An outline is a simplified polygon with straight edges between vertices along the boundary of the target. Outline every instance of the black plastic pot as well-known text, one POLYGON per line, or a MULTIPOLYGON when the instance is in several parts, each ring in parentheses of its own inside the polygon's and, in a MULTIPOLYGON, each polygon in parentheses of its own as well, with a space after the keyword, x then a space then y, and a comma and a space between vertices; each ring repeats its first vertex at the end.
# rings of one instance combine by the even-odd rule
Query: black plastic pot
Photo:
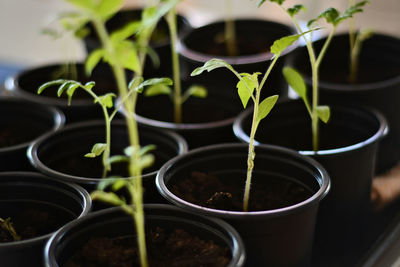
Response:
MULTIPOLYGON (((217 38, 223 37, 225 22, 222 21, 210 23, 199 28, 192 29, 182 36, 178 49, 181 59, 182 71, 182 78, 190 77, 190 73, 196 68, 201 66, 207 61, 214 58, 219 58, 223 59, 233 66, 239 73, 244 72, 250 73, 257 72, 264 73, 267 69, 273 55, 269 52, 269 48, 276 39, 295 33, 293 29, 286 25, 271 21, 256 19, 240 19, 235 20, 236 32, 239 54, 238 56, 228 56, 223 48, 225 44, 216 42, 217 38)), ((287 85, 283 78, 281 71, 285 61, 286 55, 296 47, 293 45, 282 54, 271 73, 264 90, 271 94, 276 93, 284 97, 287 95, 287 85)), ((201 83, 205 81, 212 81, 225 87, 218 89, 225 94, 227 88, 232 93, 232 88, 236 88, 237 79, 228 69, 222 68, 208 73, 204 73, 194 78, 195 83, 201 83)))
MULTIPOLYGON (((330 260, 338 260, 337 253, 350 253, 355 249, 351 246, 355 240, 359 241, 362 237, 363 226, 367 225, 370 205, 371 184, 375 169, 375 160, 379 142, 385 135, 388 129, 385 118, 376 111, 359 107, 331 106, 331 120, 326 124, 320 123, 320 149, 314 153, 311 144, 311 121, 303 103, 299 101, 291 101, 276 105, 267 118, 260 123, 256 136, 256 144, 274 144, 294 149, 305 155, 310 156, 322 164, 328 172, 331 178, 332 186, 330 194, 322 204, 318 218, 318 229, 317 233, 318 249, 326 249, 330 260)), ((250 127, 250 114, 247 110, 240 115, 234 125, 234 132, 241 141, 249 142, 248 134, 250 127)))
MULTIPOLYGON (((330 187, 329 177, 325 170, 315 161, 294 151, 276 146, 260 146, 256 148, 256 154, 252 188, 265 183, 276 180, 290 182, 307 191, 310 196, 303 201, 289 206, 268 210, 243 212, 214 209, 192 203, 183 199, 172 193, 172 189, 180 180, 190 176, 192 172, 203 172, 226 178, 225 182, 240 181, 240 186, 244 186, 244 180, 246 176, 248 146, 244 144, 221 144, 196 149, 175 158, 168 162, 160 169, 156 179, 157 187, 161 194, 170 202, 193 213, 214 217, 223 218, 237 230, 244 240, 248 257, 246 266, 309 266, 314 232, 315 221, 319 204, 328 192, 330 187)), ((193 192, 201 190, 194 187, 193 192)), ((209 186, 205 184, 202 188, 209 186)))
MULTIPOLYGON (((90 152, 93 144, 105 142, 105 135, 104 122, 100 121, 88 121, 67 126, 61 130, 44 136, 31 144, 28 150, 28 156, 31 163, 35 169, 53 178, 69 182, 73 182, 79 184, 89 191, 93 191, 101 180, 103 168, 100 157, 93 159, 84 157, 85 154, 90 152)), ((154 184, 154 179, 157 171, 165 162, 174 157, 187 151, 187 146, 185 141, 177 134, 158 129, 139 127, 140 142, 142 146, 153 144, 157 147, 152 153, 155 157, 155 162, 149 169, 145 169, 143 175, 143 182, 145 201, 156 202, 160 199, 154 184)), ((123 151, 129 144, 126 127, 124 121, 115 121, 112 126, 111 141, 111 155, 123 155, 123 151)), ((116 165, 110 175, 128 176, 127 168, 126 164, 121 166, 116 165)))
POLYGON ((65 92, 60 99, 57 95, 57 86, 50 87, 45 90, 39 96, 37 93, 38 88, 43 84, 50 81, 58 79, 71 79, 76 80, 84 84, 89 81, 95 81, 96 85, 93 89, 99 96, 109 92, 115 92, 117 91, 113 76, 109 68, 106 64, 102 64, 95 68, 91 76, 87 77, 85 74, 84 65, 76 62, 75 66, 69 66, 71 69, 67 71, 65 64, 52 64, 25 69, 21 71, 14 76, 8 78, 5 82, 5 88, 11 95, 21 99, 37 103, 43 105, 56 107, 63 111, 65 115, 67 123, 95 119, 103 119, 103 114, 99 105, 94 103, 92 97, 84 91, 79 89, 75 92, 70 106, 65 92), (76 75, 65 75, 73 70, 72 69, 76 68, 76 75))
MULTIPOLYGON (((93 237, 110 237, 110 238, 131 236, 135 236, 134 225, 131 218, 119 208, 113 208, 93 213, 79 220, 73 222, 64 227, 54 235, 47 244, 45 252, 45 261, 47 267, 52 267, 63 266, 70 256, 81 247, 88 240, 93 237)), ((208 218, 198 215, 194 215, 170 205, 160 205, 149 204, 145 206, 146 226, 148 229, 152 227, 159 226, 167 230, 182 229, 203 239, 211 240, 220 245, 228 247, 231 253, 232 257, 228 267, 238 267, 243 266, 245 259, 245 250, 241 239, 237 232, 229 225, 221 220, 208 218)))
POLYGON ((26 156, 26 151, 30 143, 44 134, 48 132, 54 131, 60 128, 64 125, 65 119, 64 114, 58 109, 10 97, 4 97, 0 99, 0 112, 2 115, 0 119, 0 171, 29 171, 33 170, 26 156))
MULTIPOLYGON (((349 39, 347 34, 338 35, 334 37, 320 68, 320 103, 325 104, 342 104, 346 103, 350 105, 357 104, 373 107, 382 113, 387 119, 390 129, 388 136, 381 142, 378 154, 377 173, 385 172, 400 160, 400 121, 398 115, 400 111, 397 99, 400 99, 400 39, 382 34, 376 33, 369 39, 365 40, 362 46, 360 56, 358 82, 354 84, 348 83, 349 69, 349 39)), ((291 64, 300 70, 305 78, 307 83, 311 84, 309 64, 304 64, 307 60, 306 50, 303 46, 290 55, 291 64)), ((322 39, 315 42, 314 46, 317 52, 321 49, 322 42, 326 39, 322 39)))
MULTIPOLYGON (((191 97, 183 104, 182 109, 183 123, 175 123, 173 117, 174 111, 172 102, 167 96, 148 97, 140 96, 136 109, 136 117, 139 124, 156 128, 174 131, 183 137, 187 142, 190 149, 212 144, 231 142, 237 141, 232 131, 233 123, 237 116, 243 109, 239 98, 234 91, 230 94, 220 95, 210 94, 205 98, 201 98, 191 97)), ((206 86, 208 91, 213 85, 209 82, 206 86)))
MULTIPOLYGON (((168 25, 165 19, 163 17, 156 27, 154 32, 150 41, 150 47, 158 54, 160 66, 155 66, 150 57, 147 58, 145 66, 144 75, 151 75, 155 77, 162 76, 171 76, 171 50, 168 25)), ((136 21, 141 19, 142 8, 130 8, 128 9, 124 9, 115 14, 111 19, 107 21, 106 26, 107 30, 111 33, 131 22, 136 21)), ((83 39, 86 50, 89 53, 101 46, 100 42, 92 25, 89 24, 90 34, 83 39)), ((192 28, 187 19, 182 15, 177 15, 178 38, 185 32, 192 28)))
MULTIPOLYGON (((32 228, 37 224, 40 217, 47 213, 49 214, 41 222, 40 227, 50 222, 55 222, 50 229, 37 231, 40 235, 19 241, 0 243, 0 262, 1 266, 14 267, 28 266, 35 267, 39 267, 43 266, 43 252, 45 244, 52 234, 67 223, 88 214, 91 207, 91 200, 89 195, 82 187, 72 184, 66 183, 49 178, 37 173, 23 172, 5 172, 0 174, 0 217, 5 218, 9 217, 13 220, 22 214, 29 214, 29 217, 23 217, 22 220, 28 221, 32 219, 32 228), (39 219, 33 216, 33 210, 38 211, 39 219), (29 209, 29 213, 25 212, 29 209)), ((18 234, 18 224, 14 224, 18 234)))

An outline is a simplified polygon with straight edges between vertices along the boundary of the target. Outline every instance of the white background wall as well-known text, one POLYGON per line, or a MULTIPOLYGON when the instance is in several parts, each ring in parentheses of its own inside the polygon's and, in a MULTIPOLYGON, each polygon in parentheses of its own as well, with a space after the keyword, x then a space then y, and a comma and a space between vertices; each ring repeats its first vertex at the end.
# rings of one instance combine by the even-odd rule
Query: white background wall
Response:
MULTIPOLYGON (((52 25, 57 14, 71 8, 62 0, 0 0, 0 64, 36 65, 68 59, 83 59, 85 53, 81 43, 70 36, 65 36, 61 39, 55 40, 48 36, 41 34, 41 29, 47 25, 52 25)), ((378 30, 400 37, 400 0, 373 0, 364 13, 357 16, 358 25, 365 27, 372 27, 378 30)), ((195 26, 199 26, 210 21, 218 19, 224 16, 226 11, 225 5, 226 0, 183 0, 180 6, 181 12, 185 14, 195 26)), ((285 15, 275 5, 268 3, 261 8, 256 8, 258 0, 232 0, 234 9, 233 14, 240 17, 263 17, 280 21, 286 23, 290 23, 285 15)), ((309 7, 308 13, 310 17, 331 5, 342 10, 346 6, 347 0, 307 0, 303 1, 287 0, 288 4, 301 3, 309 7)), ((127 6, 139 5, 151 0, 127 0, 127 6)))

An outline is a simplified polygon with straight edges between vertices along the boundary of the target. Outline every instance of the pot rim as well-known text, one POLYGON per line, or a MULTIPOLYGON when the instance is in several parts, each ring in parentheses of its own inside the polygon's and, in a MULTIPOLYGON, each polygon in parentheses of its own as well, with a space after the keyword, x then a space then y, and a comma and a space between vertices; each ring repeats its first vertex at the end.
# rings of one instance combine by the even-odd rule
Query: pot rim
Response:
MULTIPOLYGON (((89 214, 91 208, 92 202, 90 195, 84 188, 77 184, 64 182, 64 181, 55 180, 50 177, 44 175, 39 173, 33 172, 12 171, 8 172, 1 172, 0 177, 7 176, 12 177, 16 179, 15 183, 22 183, 17 179, 22 177, 26 178, 29 177, 28 183, 32 184, 36 181, 33 180, 46 180, 53 183, 52 187, 56 187, 54 183, 69 187, 75 191, 76 195, 71 194, 71 198, 78 199, 80 196, 82 204, 82 211, 78 216, 68 223, 72 222, 89 214)), ((59 230, 57 230, 50 233, 32 238, 19 241, 15 241, 3 243, 0 243, 0 249, 5 248, 9 248, 25 246, 48 239, 55 233, 59 230)))
MULTIPOLYGON (((272 59, 273 55, 270 51, 266 52, 257 54, 238 56, 234 57, 210 55, 205 53, 198 52, 190 48, 185 44, 185 40, 188 36, 194 32, 201 31, 210 27, 215 27, 226 22, 219 20, 188 31, 178 40, 177 46, 177 50, 180 55, 191 60, 202 64, 211 59, 216 58, 222 59, 232 65, 243 65, 247 64, 264 62, 272 59)), ((290 34, 294 34, 295 32, 293 28, 288 25, 276 21, 258 18, 238 18, 234 20, 237 22, 257 24, 258 25, 262 23, 271 26, 286 28, 290 34)), ((283 56, 294 50, 297 46, 297 42, 290 46, 282 52, 281 56, 283 56)))
MULTIPOLYGON (((389 126, 386 119, 380 112, 375 109, 371 108, 366 109, 366 108, 357 105, 356 109, 362 112, 367 113, 373 116, 378 120, 380 125, 378 130, 371 136, 365 140, 349 146, 331 149, 321 150, 316 151, 310 150, 299 150, 298 153, 309 156, 328 155, 338 154, 345 153, 356 150, 368 145, 381 139, 387 135, 389 131, 389 126)), ((233 130, 236 137, 240 140, 244 142, 248 143, 250 138, 244 130, 242 126, 244 121, 250 114, 253 111, 249 109, 245 110, 238 116, 233 125, 233 130)), ((351 107, 344 106, 330 105, 330 107, 343 108, 343 107, 348 110, 355 108, 355 106, 351 107)), ((263 144, 254 139, 254 144, 257 146, 263 144)))
MULTIPOLYGON (((51 237, 47 242, 44 250, 45 266, 51 266, 48 264, 56 264, 55 253, 55 242, 60 242, 66 234, 72 229, 77 228, 80 224, 97 217, 101 217, 110 214, 120 215, 124 212, 120 206, 105 209, 91 213, 67 224, 56 232, 51 237)), ((220 219, 207 217, 190 213, 190 216, 201 218, 202 222, 194 221, 194 224, 204 227, 213 227, 212 225, 208 225, 207 221, 214 225, 218 225, 222 229, 226 231, 226 234, 232 242, 232 247, 230 247, 232 255, 231 262, 227 267, 241 266, 245 263, 246 254, 243 241, 236 229, 226 222, 220 219)), ((179 217, 180 214, 189 214, 188 212, 172 205, 166 204, 144 204, 145 216, 148 214, 145 210, 154 210, 161 209, 171 211, 172 215, 165 215, 149 214, 150 217, 156 216, 165 217, 179 217), (173 212, 177 212, 179 214, 174 214, 173 212)))
MULTIPOLYGON (((90 105, 94 105, 92 98, 82 99, 75 99, 71 103, 71 105, 68 105, 68 99, 56 97, 51 97, 32 93, 32 92, 25 90, 20 87, 20 79, 32 72, 41 71, 51 68, 50 69, 65 65, 65 63, 57 62, 52 63, 44 64, 37 66, 26 68, 22 70, 14 75, 9 77, 5 79, 4 86, 5 90, 14 95, 30 101, 44 105, 48 105, 55 106, 61 108, 66 108, 70 106, 77 107, 82 107, 90 105)), ((85 64, 80 61, 71 63, 77 66, 82 66, 85 64)))
MULTIPOLYGON (((400 83, 400 74, 395 76, 382 80, 374 82, 370 82, 357 84, 342 83, 338 83, 321 80, 320 79, 319 84, 322 90, 327 90, 335 92, 343 93, 344 94, 348 93, 352 93, 352 91, 359 91, 380 90, 384 88, 390 87, 400 83)), ((376 38, 383 39, 388 39, 384 41, 391 42, 397 42, 400 46, 400 39, 395 36, 393 36, 380 32, 376 33, 375 32, 371 38, 373 41, 377 42, 376 38)), ((348 37, 348 32, 341 32, 335 36, 335 40, 348 37)), ((311 85, 311 78, 303 73, 304 78, 307 83, 311 85)), ((317 42, 323 40, 327 37, 325 36, 314 41, 317 42)))
POLYGON ((320 187, 312 196, 305 200, 294 205, 276 209, 263 211, 251 211, 247 212, 239 211, 230 211, 208 208, 188 202, 174 195, 168 188, 164 179, 165 175, 168 171, 171 168, 183 159, 187 157, 194 157, 207 152, 213 153, 214 151, 228 148, 243 149, 247 149, 249 145, 242 143, 227 143, 223 144, 211 145, 194 149, 182 155, 176 157, 165 163, 156 176, 156 187, 160 194, 170 202, 178 206, 189 210, 194 213, 215 216, 220 218, 233 219, 257 220, 261 217, 275 218, 295 213, 317 204, 320 201, 327 195, 330 190, 331 184, 329 175, 323 166, 315 160, 307 156, 302 155, 294 150, 279 146, 273 145, 260 145, 256 147, 256 150, 278 151, 302 161, 314 167, 316 172, 318 172, 320 179, 315 178, 320 187))
MULTIPOLYGON (((179 37, 187 30, 192 28, 192 26, 189 21, 184 14, 178 11, 177 16, 177 25, 181 24, 182 29, 178 29, 178 37, 179 37)), ((144 9, 143 8, 139 6, 136 6, 132 7, 127 7, 122 9, 117 13, 114 15, 118 15, 119 13, 128 14, 134 12, 140 12, 144 9)), ((149 45, 155 49, 157 49, 168 46, 170 43, 169 35, 167 40, 163 40, 165 41, 154 43, 152 43, 149 45)), ((94 35, 88 35, 88 36, 84 38, 84 40, 92 45, 96 44, 100 44, 98 38, 93 36, 94 35)), ((140 15, 142 14, 137 14, 140 15)), ((160 20, 159 23, 161 22, 160 20)))
MULTIPOLYGON (((52 177, 56 177, 65 181, 70 182, 72 181, 83 184, 96 184, 105 179, 111 179, 109 178, 97 178, 78 176, 68 174, 57 171, 50 168, 41 161, 38 155, 38 150, 43 143, 48 139, 59 135, 69 131, 81 128, 87 128, 99 126, 104 125, 104 121, 100 120, 92 120, 90 121, 86 121, 74 123, 68 125, 57 131, 49 133, 43 136, 34 142, 31 143, 27 150, 27 156, 31 164, 34 168, 39 170, 45 174, 52 177)), ((154 128, 148 127, 143 127, 144 130, 155 131, 159 132, 163 135, 168 136, 175 140, 178 148, 177 155, 182 154, 188 151, 188 146, 186 141, 179 135, 173 132, 165 130, 160 131, 154 128)), ((157 173, 157 171, 153 171, 151 172, 142 174, 142 179, 149 179, 157 173)), ((111 123, 117 126, 121 126, 125 125, 124 120, 116 120, 111 123)), ((122 179, 129 179, 129 177, 125 177, 122 179)))
POLYGON ((23 104, 22 109, 26 109, 26 105, 30 105, 33 109, 40 110, 47 112, 52 118, 52 126, 44 133, 36 137, 29 141, 5 147, 0 147, 0 153, 3 153, 20 149, 26 149, 31 143, 40 138, 47 133, 56 131, 64 127, 66 119, 64 114, 59 108, 40 104, 33 102, 19 99, 11 97, 0 99, 0 104, 5 103, 14 103, 12 109, 18 109, 17 104, 23 104))
MULTIPOLYGON (((147 126, 165 129, 165 130, 169 130, 175 132, 188 132, 196 130, 205 130, 224 127, 229 126, 233 124, 238 114, 236 114, 231 117, 224 119, 216 121, 207 122, 193 123, 178 123, 158 120, 146 117, 135 113, 134 115, 138 123, 147 126)), ((125 116, 129 116, 125 109, 121 106, 120 112, 125 116)), ((118 98, 117 103, 121 102, 118 98)))
POLYGON ((138 122, 144 125, 150 125, 158 128, 162 128, 168 130, 183 132, 194 131, 192 130, 210 129, 222 127, 232 125, 235 120, 237 115, 226 119, 217 121, 200 123, 178 123, 162 121, 157 120, 141 116, 142 115, 134 114, 138 122))

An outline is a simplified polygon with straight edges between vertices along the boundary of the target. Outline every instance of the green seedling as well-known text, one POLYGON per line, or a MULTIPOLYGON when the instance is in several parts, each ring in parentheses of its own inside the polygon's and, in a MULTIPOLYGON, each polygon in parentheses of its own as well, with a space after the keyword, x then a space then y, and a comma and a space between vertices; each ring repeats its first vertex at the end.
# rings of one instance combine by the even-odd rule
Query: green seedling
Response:
POLYGON ((230 70, 239 80, 237 84, 238 94, 244 108, 246 108, 250 98, 253 102, 253 115, 250 136, 247 163, 247 173, 243 201, 243 210, 247 212, 248 210, 249 199, 252 174, 254 166, 255 153, 254 146, 254 140, 256 132, 260 122, 269 114, 278 99, 278 95, 274 95, 266 98, 260 102, 261 91, 270 73, 281 54, 286 48, 294 43, 301 35, 295 35, 284 37, 274 42, 274 43, 270 48, 271 53, 275 55, 272 60, 260 83, 258 78, 261 73, 257 72, 252 74, 246 73, 238 73, 231 65, 220 59, 212 59, 205 63, 203 66, 196 69, 190 74, 193 76, 198 75, 205 71, 211 71, 218 68, 224 67, 230 70))
MULTIPOLYGON (((80 82, 73 80, 68 80, 61 79, 57 80, 51 81, 40 86, 37 93, 40 94, 46 89, 50 87, 58 86, 57 94, 60 98, 64 92, 68 97, 68 105, 70 105, 74 94, 77 89, 82 89, 94 99, 94 103, 99 104, 103 113, 105 124, 105 143, 98 143, 94 144, 90 152, 84 155, 85 157, 92 158, 102 156, 103 170, 102 178, 106 178, 111 170, 111 164, 117 162, 117 159, 124 159, 121 157, 111 157, 110 153, 111 151, 111 124, 113 119, 122 105, 127 99, 123 99, 115 108, 113 99, 117 96, 113 93, 109 93, 100 96, 95 93, 93 89, 96 83, 92 81, 82 85, 80 82)), ((171 85, 172 81, 167 78, 154 78, 144 81, 142 81, 137 89, 141 92, 145 86, 166 85, 171 85)), ((127 98, 134 91, 132 90, 128 93, 127 98)))
POLYGON ((170 98, 174 106, 174 123, 182 123, 182 106, 185 101, 191 96, 201 98, 205 98, 207 95, 207 90, 203 86, 197 85, 191 85, 182 95, 182 90, 180 72, 180 67, 179 56, 177 50, 178 35, 177 32, 177 6, 181 0, 161 0, 160 2, 161 6, 166 6, 170 8, 166 14, 166 19, 168 26, 170 35, 171 45, 172 70, 173 72, 173 91, 170 86, 164 85, 155 85, 148 88, 145 92, 145 96, 168 95, 170 98))
POLYGON ((5 232, 9 234, 9 235, 12 239, 12 241, 20 241, 21 239, 21 238, 17 233, 11 221, 11 218, 4 219, 0 218, 0 228, 4 230, 5 232))
MULTIPOLYGON (((349 34, 350 56, 350 66, 349 83, 356 83, 357 81, 359 61, 359 57, 362 45, 362 43, 373 35, 373 31, 370 29, 366 29, 362 30, 357 33, 355 26, 355 21, 354 17, 349 19, 349 34)), ((356 6, 355 1, 353 0, 349 0, 349 6, 356 6)), ((366 4, 370 2, 368 1, 358 3, 360 8, 366 4)))
MULTIPOLYGON (((84 32, 85 24, 92 23, 101 43, 101 47, 93 51, 86 60, 85 65, 86 70, 89 75, 97 64, 102 60, 110 65, 113 72, 118 90, 118 96, 128 115, 125 116, 130 146, 125 151, 125 155, 109 158, 106 164, 121 160, 129 161, 129 179, 109 179, 99 185, 99 189, 92 193, 92 198, 121 206, 134 220, 137 235, 140 261, 142 267, 148 267, 146 247, 143 202, 142 169, 152 163, 152 158, 148 153, 152 147, 140 147, 138 127, 134 114, 137 100, 137 94, 141 92, 144 86, 154 85, 157 80, 149 81, 143 81, 143 69, 146 55, 149 51, 148 46, 152 33, 158 22, 171 8, 169 3, 162 7, 150 6, 144 9, 141 20, 128 23, 120 29, 109 34, 105 25, 107 20, 117 13, 123 6, 124 0, 65 0, 77 8, 77 12, 70 12, 64 16, 68 21, 65 27, 76 32, 84 32), (111 190, 116 190, 125 187, 130 194, 131 204, 113 192, 104 192, 104 184, 111 186, 111 190), (126 84, 126 70, 134 71, 134 76, 130 83, 126 84), (130 37, 134 35, 136 37, 134 42, 130 37)), ((103 149, 104 145, 91 152, 91 156, 96 154, 103 149)), ((105 106, 109 105, 112 95, 106 95, 105 106)), ((78 88, 84 89, 86 85, 78 84, 78 88)), ((77 86, 76 82, 69 86, 77 86)))
POLYGON ((231 0, 225 0, 226 4, 226 13, 227 13, 225 17, 225 38, 226 48, 229 56, 236 56, 238 55, 238 51, 236 39, 236 29, 235 22, 232 15, 233 5, 233 1, 231 0))
MULTIPOLYGON (((339 24, 352 17, 355 13, 362 12, 362 6, 368 2, 366 1, 362 1, 345 10, 342 14, 334 8, 329 8, 319 14, 316 18, 309 21, 307 25, 309 28, 320 20, 325 19, 326 22, 332 26, 330 30, 329 34, 318 55, 316 55, 314 49, 313 50, 312 38, 303 34, 303 38, 306 44, 312 71, 312 104, 308 105, 308 100, 306 94, 306 89, 301 82, 302 79, 300 74, 295 69, 288 67, 284 68, 283 72, 285 77, 288 82, 304 101, 310 114, 312 123, 312 140, 313 150, 317 151, 319 147, 319 119, 326 123, 329 121, 330 115, 330 108, 327 106, 322 106, 318 104, 318 94, 319 68, 339 24)), ((275 2, 282 8, 284 12, 288 14, 299 33, 304 33, 298 21, 295 16, 301 11, 306 9, 303 5, 298 5, 288 8, 283 7, 285 0, 270 0, 270 2, 275 2)), ((266 0, 260 0, 257 6, 261 6, 266 0)))

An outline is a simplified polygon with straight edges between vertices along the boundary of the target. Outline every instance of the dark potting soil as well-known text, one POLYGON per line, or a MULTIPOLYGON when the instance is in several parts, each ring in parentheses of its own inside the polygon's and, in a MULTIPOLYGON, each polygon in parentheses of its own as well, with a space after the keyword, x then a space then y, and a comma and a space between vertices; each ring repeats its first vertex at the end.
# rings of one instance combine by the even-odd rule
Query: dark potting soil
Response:
MULTIPOLYGON (((218 99, 211 99, 213 96, 209 96, 204 99, 198 99, 190 98, 182 105, 182 119, 183 123, 203 123, 220 121, 234 117, 242 110, 240 106, 235 103, 228 105, 236 100, 234 99, 222 99, 218 101, 218 99)), ((158 96, 154 97, 144 97, 139 100, 137 110, 138 115, 151 119, 166 122, 173 122, 174 118, 173 105, 169 98, 165 96, 158 96)))
MULTIPOLYGON (((184 230, 180 229, 176 229, 169 232, 159 227, 155 227, 146 233, 147 241, 149 266, 154 267, 189 267, 194 266, 221 267, 225 266, 229 263, 231 256, 228 248, 218 245, 211 240, 203 240, 196 236, 190 234, 184 230)), ((66 262, 65 267, 140 267, 138 260, 138 251, 135 237, 131 237, 112 238, 95 238, 91 239, 66 262)))
MULTIPOLYGON (((238 54, 239 56, 254 55, 266 53, 270 50, 268 48, 272 45, 272 41, 267 41, 262 38, 257 38, 255 39, 250 37, 251 42, 249 42, 249 36, 237 36, 236 42, 238 54)), ((227 50, 227 46, 224 38, 224 34, 222 32, 213 37, 213 42, 201 42, 201 45, 191 44, 191 48, 201 53, 217 56, 230 56, 227 50)))
POLYGON ((0 148, 8 147, 16 145, 25 143, 33 140, 37 137, 45 132, 45 129, 40 127, 36 124, 32 124, 29 120, 25 120, 19 124, 14 122, 3 122, 0 131, 0 148))
MULTIPOLYGON (((364 64, 365 65, 360 66, 360 69, 358 73, 357 78, 354 84, 364 84, 368 83, 381 82, 388 79, 391 79, 400 75, 400 69, 390 68, 392 67, 378 68, 375 66, 368 65, 364 64)), ((320 81, 327 82, 343 84, 349 84, 349 72, 347 68, 343 68, 337 67, 334 71, 330 71, 329 68, 325 71, 326 70, 321 66, 320 81)))
MULTIPOLYGON (((19 81, 19 85, 23 90, 36 95, 39 87, 43 84, 47 82, 59 79, 74 80, 78 81, 83 84, 84 84, 90 81, 95 81, 95 85, 92 90, 98 95, 102 95, 108 93, 117 91, 113 76, 108 69, 103 70, 102 68, 98 70, 94 70, 92 77, 87 77, 84 73, 84 69, 80 66, 78 67, 76 75, 70 74, 71 70, 62 65, 55 67, 49 67, 45 69, 37 69, 23 75, 19 81)), ((52 97, 53 98, 58 98, 57 93, 59 86, 50 86, 43 91, 40 96, 52 97)), ((73 95, 72 104, 74 99, 92 99, 92 96, 82 89, 77 89, 73 95)), ((62 93, 61 98, 67 99, 68 97, 66 93, 62 93)))
MULTIPOLYGON (((71 175, 83 177, 94 178, 101 178, 103 174, 103 166, 101 157, 91 158, 84 157, 85 153, 71 153, 68 155, 63 155, 60 157, 53 159, 47 163, 48 167, 59 172, 71 175)), ((112 163, 111 170, 107 175, 110 176, 129 177, 128 167, 128 163, 124 162, 112 163)), ((166 160, 160 153, 155 152, 151 153, 155 156, 155 161, 152 166, 143 170, 146 174, 154 171, 160 168, 161 164, 166 160)), ((122 151, 120 154, 123 155, 122 151)))
MULTIPOLYGON (((73 215, 58 207, 45 203, 33 202, 29 204, 20 203, 15 205, 12 212, 1 209, 0 217, 5 220, 5 219, 10 218, 13 226, 18 236, 23 240, 29 239, 48 234, 55 231, 69 221, 73 219, 73 215), (18 209, 18 212, 14 211, 18 209)), ((2 228, 0 228, 0 243, 5 242, 10 242, 14 241, 8 231, 6 231, 2 228)))
MULTIPOLYGON (((219 176, 210 173, 196 172, 192 172, 188 177, 180 179, 170 187, 172 193, 185 200, 192 203, 210 208, 223 210, 236 211, 243 211, 243 192, 245 184, 245 173, 242 174, 243 179, 236 173, 232 173, 219 176)), ((261 211, 277 209, 290 206, 301 202, 309 198, 312 194, 310 190, 303 186, 295 182, 288 179, 272 177, 257 179, 257 175, 253 175, 250 195, 249 208, 250 211, 261 211)))

